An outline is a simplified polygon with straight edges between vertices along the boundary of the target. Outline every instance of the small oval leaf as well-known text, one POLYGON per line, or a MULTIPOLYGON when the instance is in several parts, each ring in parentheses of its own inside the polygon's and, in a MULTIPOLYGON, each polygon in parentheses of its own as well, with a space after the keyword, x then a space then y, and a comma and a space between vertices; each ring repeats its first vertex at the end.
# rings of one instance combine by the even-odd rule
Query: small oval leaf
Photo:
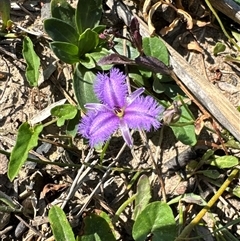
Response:
POLYGON ((78 41, 78 34, 74 27, 73 27, 64 21, 54 18, 49 18, 44 21, 44 28, 47 33, 52 39, 54 41, 71 43, 75 45, 77 45, 78 41))
POLYGON ((48 215, 51 227, 54 237, 56 241, 75 241, 75 238, 71 227, 68 221, 64 212, 60 207, 56 206, 52 206, 50 210, 48 215))
POLYGON ((79 62, 78 51, 78 47, 75 45, 69 43, 63 42, 52 42, 50 45, 53 51, 58 58, 64 62, 69 64, 73 64, 79 62))
POLYGON ((25 60, 27 64, 26 72, 25 75, 27 80, 32 87, 36 87, 38 86, 39 72, 40 63, 40 59, 36 53, 35 53, 31 39, 27 36, 25 36, 23 40, 23 48, 22 53, 25 60))
POLYGON ((151 189, 149 179, 146 175, 142 175, 139 179, 138 183, 137 184, 137 193, 135 201, 135 207, 133 215, 133 219, 135 220, 137 218, 138 214, 142 212, 142 210, 146 207, 149 202, 149 201, 151 198, 151 189))
POLYGON ((29 123, 25 122, 20 126, 18 131, 16 143, 11 153, 10 157, 10 161, 8 165, 8 176, 11 181, 17 176, 20 169, 25 162, 28 156, 29 151, 35 147, 38 143, 38 137, 41 132, 43 128, 44 127, 40 124, 33 127, 30 126, 29 123))
POLYGON ((220 42, 217 42, 215 46, 214 47, 213 52, 215 56, 219 53, 224 52, 226 48, 226 45, 220 42))
POLYGON ((213 160, 211 160, 210 165, 219 167, 220 168, 230 168, 235 166, 238 165, 239 161, 237 157, 229 155, 230 156, 224 156, 218 157, 213 160))

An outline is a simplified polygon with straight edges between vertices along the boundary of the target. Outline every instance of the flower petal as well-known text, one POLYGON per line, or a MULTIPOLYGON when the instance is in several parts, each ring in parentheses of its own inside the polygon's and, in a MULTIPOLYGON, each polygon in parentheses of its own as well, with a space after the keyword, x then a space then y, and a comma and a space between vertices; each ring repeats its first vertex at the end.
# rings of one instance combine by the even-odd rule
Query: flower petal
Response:
POLYGON ((158 118, 163 111, 164 110, 162 106, 158 105, 157 101, 153 98, 149 96, 145 97, 139 97, 135 99, 132 103, 127 106, 125 110, 123 119, 127 124, 129 128, 134 129, 143 129, 147 131, 149 131, 152 126, 155 130, 156 129, 160 127, 160 122, 158 118))
POLYGON ((119 126, 122 133, 122 135, 125 141, 130 148, 133 146, 133 140, 129 130, 129 128, 125 121, 122 119, 120 120, 120 124, 119 126))
POLYGON ((127 97, 127 103, 130 104, 138 97, 144 92, 145 88, 143 87, 137 89, 127 97))
POLYGON ((81 135, 89 140, 89 143, 91 147, 93 147, 98 144, 102 144, 107 140, 108 140, 113 133, 118 129, 120 120, 119 119, 114 113, 110 111, 105 109, 106 110, 97 111, 97 112, 92 110, 87 113, 87 115, 82 118, 81 122, 78 127, 78 131, 81 135))
POLYGON ((85 108, 89 110, 93 110, 97 111, 102 109, 106 109, 106 106, 100 103, 88 103, 84 105, 85 108))
POLYGON ((112 68, 109 75, 100 73, 97 75, 97 79, 94 85, 94 91, 99 100, 104 104, 108 105, 111 108, 117 108, 115 107, 122 108, 125 104, 126 97, 127 95, 127 85, 125 81, 126 76, 116 68, 112 68))

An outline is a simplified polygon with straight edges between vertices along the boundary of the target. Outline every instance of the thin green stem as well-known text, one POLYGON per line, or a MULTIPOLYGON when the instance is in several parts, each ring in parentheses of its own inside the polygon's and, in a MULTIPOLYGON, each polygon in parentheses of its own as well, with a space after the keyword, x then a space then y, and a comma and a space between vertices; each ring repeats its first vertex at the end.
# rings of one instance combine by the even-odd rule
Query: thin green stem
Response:
POLYGON ((209 1, 210 0, 205 0, 205 1, 209 8, 212 12, 216 18, 224 34, 235 47, 236 47, 239 52, 240 50, 240 46, 238 46, 238 45, 234 39, 232 38, 231 37, 227 32, 224 27, 221 21, 216 12, 209 1))
POLYGON ((135 194, 128 199, 120 206, 116 212, 114 217, 113 218, 112 222, 115 223, 117 222, 120 215, 126 208, 126 207, 136 199, 137 194, 135 194))
POLYGON ((106 152, 110 142, 109 139, 105 144, 102 151, 100 155, 100 162, 102 165, 102 162, 106 152))
POLYGON ((0 201, 1 201, 7 205, 9 206, 0 206, 0 211, 5 212, 22 212, 22 208, 20 207, 16 204, 14 202, 11 198, 1 191, 0 192, 0 201))
POLYGON ((191 111, 189 109, 185 102, 184 102, 182 98, 178 93, 178 97, 182 105, 186 110, 191 117, 192 120, 196 119, 195 118, 191 111))
POLYGON ((58 119, 52 119, 52 120, 44 124, 43 123, 43 127, 46 127, 58 121, 56 120, 58 119))

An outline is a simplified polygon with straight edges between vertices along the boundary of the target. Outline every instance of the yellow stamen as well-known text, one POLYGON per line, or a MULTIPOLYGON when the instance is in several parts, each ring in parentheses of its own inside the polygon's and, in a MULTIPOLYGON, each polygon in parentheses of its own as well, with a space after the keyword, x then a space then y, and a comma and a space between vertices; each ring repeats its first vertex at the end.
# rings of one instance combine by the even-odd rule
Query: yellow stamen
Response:
POLYGON ((114 113, 115 111, 116 116, 118 116, 120 118, 124 116, 124 110, 120 108, 115 108, 114 113))

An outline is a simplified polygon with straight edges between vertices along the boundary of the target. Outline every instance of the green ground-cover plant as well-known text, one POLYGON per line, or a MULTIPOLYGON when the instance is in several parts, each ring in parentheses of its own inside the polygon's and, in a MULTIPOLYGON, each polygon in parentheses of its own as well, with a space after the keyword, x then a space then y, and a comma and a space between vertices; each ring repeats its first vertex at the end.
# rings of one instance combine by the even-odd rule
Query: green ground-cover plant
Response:
MULTIPOLYGON (((58 127, 66 126, 66 131, 71 137, 75 137, 80 117, 80 111, 86 112, 86 103, 97 103, 99 99, 94 95, 93 84, 97 77, 97 73, 107 71, 114 65, 126 64, 128 68, 128 76, 131 80, 131 87, 148 88, 147 94, 152 95, 157 102, 166 108, 162 115, 162 123, 170 127, 178 140, 187 145, 194 146, 197 141, 194 124, 195 118, 189 108, 189 104, 184 101, 185 96, 179 88, 173 85, 170 77, 169 58, 168 52, 162 41, 158 37, 148 38, 142 38, 139 32, 138 24, 134 18, 129 28, 130 36, 128 36, 126 47, 122 43, 122 37, 118 33, 105 31, 105 26, 99 25, 102 11, 102 2, 97 0, 79 0, 76 9, 72 8, 65 0, 51 0, 51 18, 46 20, 44 24, 45 30, 53 40, 50 44, 52 50, 61 61, 73 65, 74 69, 73 80, 73 85, 78 107, 68 104, 57 106, 51 110, 52 120, 47 123, 39 123, 31 125, 27 122, 23 123, 19 128, 16 143, 10 155, 10 160, 8 168, 8 176, 11 181, 17 176, 20 169, 28 158, 29 151, 38 145, 38 140, 41 133, 46 126, 56 123, 58 127), (128 50, 128 56, 124 55, 124 47, 128 50), (160 93, 164 93, 167 98, 160 98, 160 93)), ((158 241, 165 240, 173 241, 178 239, 177 233, 181 232, 181 224, 176 222, 170 205, 174 203, 189 200, 190 195, 180 196, 175 200, 153 202, 149 182, 147 176, 142 176, 137 185, 137 192, 122 204, 114 217, 109 217, 106 213, 102 212, 96 214, 91 213, 84 218, 84 235, 75 237, 63 211, 57 207, 52 207, 49 212, 50 223, 56 240, 81 240, 85 241, 96 240, 117 240, 114 226, 127 205, 135 202, 132 218, 133 223, 132 234, 135 241, 143 241, 152 234, 152 240, 158 241)), ((214 176, 212 170, 200 170, 203 164, 214 166, 219 169, 234 168, 240 160, 233 156, 218 157, 211 153, 207 153, 189 176, 194 175, 203 175, 219 187, 221 192, 227 189, 227 185, 222 186, 213 179, 218 175, 215 169, 214 176)), ((26 70, 26 77, 31 86, 37 86, 39 75, 39 60, 34 51, 33 45, 29 37, 25 37, 23 41, 23 55, 28 66, 26 70)), ((200 220, 187 228, 179 237, 186 237, 200 220)), ((197 203, 201 202, 202 206, 206 207, 206 202, 199 197, 191 194, 191 200, 196 199, 197 203)), ((229 142, 229 146, 239 148, 238 142, 229 142)), ((121 117, 122 111, 118 106, 115 114, 121 117)), ((239 196, 239 188, 231 191, 234 195, 239 196)), ((107 151, 107 143, 102 152, 102 157, 107 151)), ((232 177, 237 174, 237 169, 234 169, 232 177)))
MULTIPOLYGON (((114 64, 130 64, 129 69, 129 74, 138 86, 144 86, 145 80, 143 76, 149 78, 154 76, 153 88, 158 92, 157 82, 161 83, 161 78, 166 79, 166 74, 170 74, 167 66, 169 63, 169 58, 167 50, 161 40, 156 37, 152 38, 142 38, 139 33, 138 24, 135 19, 132 22, 132 26, 130 26, 130 32, 132 32, 132 39, 127 46, 130 51, 130 57, 123 57, 122 45, 119 38, 113 43, 114 39, 109 40, 114 46, 114 52, 105 48, 109 43, 109 41, 102 41, 110 38, 106 33, 106 39, 98 37, 104 28, 99 23, 101 16, 101 1, 93 1, 91 7, 88 6, 89 2, 84 0, 79 0, 77 9, 73 9, 66 1, 62 0, 60 2, 53 0, 51 3, 51 8, 52 18, 45 20, 44 27, 47 32, 53 40, 50 44, 55 54, 63 61, 73 64, 75 69, 73 77, 73 83, 74 89, 79 106, 84 110, 84 104, 98 101, 93 91, 93 82, 96 78, 96 72, 104 66, 108 68, 114 64), (69 44, 78 50, 73 54, 65 52, 65 45, 69 44), (98 13, 92 19, 92 21, 85 21, 90 15, 94 8, 98 13), (82 60, 88 58, 94 60, 94 65, 89 65, 82 60), (135 42, 137 45, 131 45, 135 42), (139 69, 135 68, 140 65, 139 69)), ((174 121, 174 125, 168 122, 179 140, 186 144, 193 145, 196 143, 196 136, 194 132, 194 120, 192 115, 186 104, 175 107, 175 111, 171 109, 170 102, 162 101, 158 99, 159 102, 169 108, 165 115, 168 116, 173 116, 178 112, 180 119, 174 121)), ((35 133, 35 127, 30 126, 26 123, 22 124, 28 126, 27 131, 32 135, 24 135, 20 126, 18 136, 30 137, 25 139, 25 143, 28 147, 23 147, 22 142, 16 144, 10 159, 9 170, 9 178, 12 180, 17 174, 26 159, 27 152, 37 145, 36 140, 32 141, 34 135, 37 139, 40 132, 35 133), (21 153, 23 153, 21 160, 17 160, 14 156, 15 150, 19 151, 19 147, 21 153), (17 168, 12 168, 18 166, 17 168)), ((39 58, 35 53, 30 38, 26 36, 23 42, 23 55, 27 63, 26 76, 31 86, 37 86, 39 75, 39 58)), ((62 106, 63 112, 58 112, 57 116, 52 110, 52 116, 58 117, 52 120, 57 121, 58 125, 63 125, 65 119, 76 121, 75 117, 78 118, 77 111, 72 112, 71 116, 67 116, 69 106, 62 106)), ((176 89, 171 91, 170 96, 173 100, 177 94, 176 89)), ((165 79, 161 85, 168 90, 168 83, 165 79)), ((74 131, 70 133, 74 136, 76 133, 76 126, 74 131)), ((41 129, 48 124, 42 126, 40 123, 41 129)), ((70 107, 75 111, 75 107, 70 107)))

